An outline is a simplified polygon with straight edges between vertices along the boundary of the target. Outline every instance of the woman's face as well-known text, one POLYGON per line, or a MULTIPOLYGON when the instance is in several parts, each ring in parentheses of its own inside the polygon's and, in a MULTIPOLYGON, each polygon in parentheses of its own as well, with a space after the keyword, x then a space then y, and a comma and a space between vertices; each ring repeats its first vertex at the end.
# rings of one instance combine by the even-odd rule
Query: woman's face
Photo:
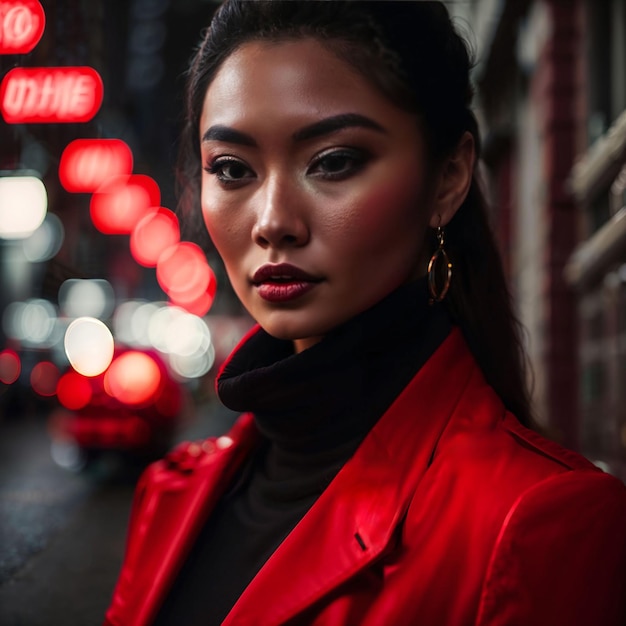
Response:
POLYGON ((335 327, 378 302, 397 287, 425 272, 419 262, 431 212, 426 173, 426 148, 415 116, 396 107, 359 73, 314 39, 275 43, 251 42, 238 49, 225 61, 207 91, 199 127, 204 171, 202 175, 202 210, 207 229, 223 261, 236 293, 253 318, 272 336, 295 341, 296 351, 310 346, 335 327))

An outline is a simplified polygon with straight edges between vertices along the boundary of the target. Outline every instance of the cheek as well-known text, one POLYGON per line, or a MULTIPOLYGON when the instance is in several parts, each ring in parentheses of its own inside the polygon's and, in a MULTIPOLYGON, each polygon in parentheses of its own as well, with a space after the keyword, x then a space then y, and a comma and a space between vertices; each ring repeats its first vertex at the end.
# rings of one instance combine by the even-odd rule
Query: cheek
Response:
POLYGON ((203 192, 201 204, 203 220, 210 237, 218 252, 226 263, 230 260, 235 250, 237 250, 244 235, 244 225, 237 211, 231 210, 231 208, 223 203, 218 202, 215 197, 208 198, 208 194, 203 192))
POLYGON ((421 244, 428 220, 429 211, 420 186, 416 184, 399 183, 388 180, 384 182, 375 182, 367 192, 354 198, 349 213, 350 227, 347 233, 355 246, 366 248, 372 252, 379 249, 387 253, 395 246, 403 246, 416 250, 421 244))

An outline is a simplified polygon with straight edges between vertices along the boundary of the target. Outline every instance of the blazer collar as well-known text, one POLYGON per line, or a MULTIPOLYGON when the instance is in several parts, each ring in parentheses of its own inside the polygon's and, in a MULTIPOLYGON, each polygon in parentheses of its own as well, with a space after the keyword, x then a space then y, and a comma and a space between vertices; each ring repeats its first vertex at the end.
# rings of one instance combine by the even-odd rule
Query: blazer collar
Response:
POLYGON ((252 624, 267 626, 283 623, 318 600, 372 562, 389 546, 398 525, 405 514, 415 489, 430 463, 440 437, 471 378, 478 368, 459 330, 454 330, 382 417, 318 500, 270 558, 249 585, 224 621, 224 626, 252 624))
POLYGON ((239 419, 228 436, 200 443, 184 443, 173 450, 160 462, 150 467, 138 485, 135 503, 137 519, 132 523, 125 563, 118 585, 117 609, 127 616, 119 623, 130 626, 148 626, 153 620, 210 512, 237 470, 257 443, 259 437, 251 413, 239 419), (126 597, 125 588, 127 580, 134 580, 134 590, 126 597))

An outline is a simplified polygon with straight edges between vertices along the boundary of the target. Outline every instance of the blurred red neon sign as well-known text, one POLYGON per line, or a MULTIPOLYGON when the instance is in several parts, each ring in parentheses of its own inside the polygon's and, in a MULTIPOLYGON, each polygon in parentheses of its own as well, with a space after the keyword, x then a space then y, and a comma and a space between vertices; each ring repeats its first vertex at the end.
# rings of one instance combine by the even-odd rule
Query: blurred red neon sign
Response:
POLYGON ((36 0, 0 0, 0 54, 24 54, 30 52, 39 41, 43 33, 45 25, 45 15, 41 4, 36 0))
POLYGON ((106 181, 116 176, 128 175, 132 174, 133 159, 131 150, 126 143, 118 139, 77 139, 68 144, 61 157, 59 168, 59 178, 62 185, 67 191, 77 193, 91 193, 95 191, 106 181))
POLYGON ((180 234, 178 218, 172 211, 164 207, 159 207, 154 211, 143 217, 136 225, 131 234, 130 241, 130 248, 133 258, 141 265, 148 267, 155 267, 162 252, 180 242, 180 234))
POLYGON ((90 214, 95 227, 104 234, 130 234, 141 219, 147 215, 157 210, 160 204, 160 190, 155 180, 145 175, 132 175, 128 176, 120 176, 109 179, 93 194, 90 203, 90 214))
POLYGON ((162 289, 169 297, 172 303, 198 315, 203 315, 211 308, 216 292, 217 284, 215 275, 210 267, 202 250, 198 245, 191 242, 181 242, 161 252, 156 268, 157 280, 162 289))
POLYGON ((7 123, 24 123, 87 122, 93 118, 101 106, 103 95, 103 85, 101 77, 92 67, 74 67, 14 68, 7 73, 0 86, 0 111, 7 123))

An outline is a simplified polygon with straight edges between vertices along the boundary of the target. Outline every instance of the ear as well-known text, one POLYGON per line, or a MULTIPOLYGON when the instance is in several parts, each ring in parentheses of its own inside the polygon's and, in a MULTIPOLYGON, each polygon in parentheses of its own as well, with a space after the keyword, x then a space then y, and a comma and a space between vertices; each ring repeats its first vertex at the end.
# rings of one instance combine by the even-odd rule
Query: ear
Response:
POLYGON ((471 184, 474 170, 475 156, 475 143, 472 134, 466 131, 462 136, 453 153, 445 161, 441 169, 437 191, 429 225, 433 228, 447 225, 465 200, 471 184))

